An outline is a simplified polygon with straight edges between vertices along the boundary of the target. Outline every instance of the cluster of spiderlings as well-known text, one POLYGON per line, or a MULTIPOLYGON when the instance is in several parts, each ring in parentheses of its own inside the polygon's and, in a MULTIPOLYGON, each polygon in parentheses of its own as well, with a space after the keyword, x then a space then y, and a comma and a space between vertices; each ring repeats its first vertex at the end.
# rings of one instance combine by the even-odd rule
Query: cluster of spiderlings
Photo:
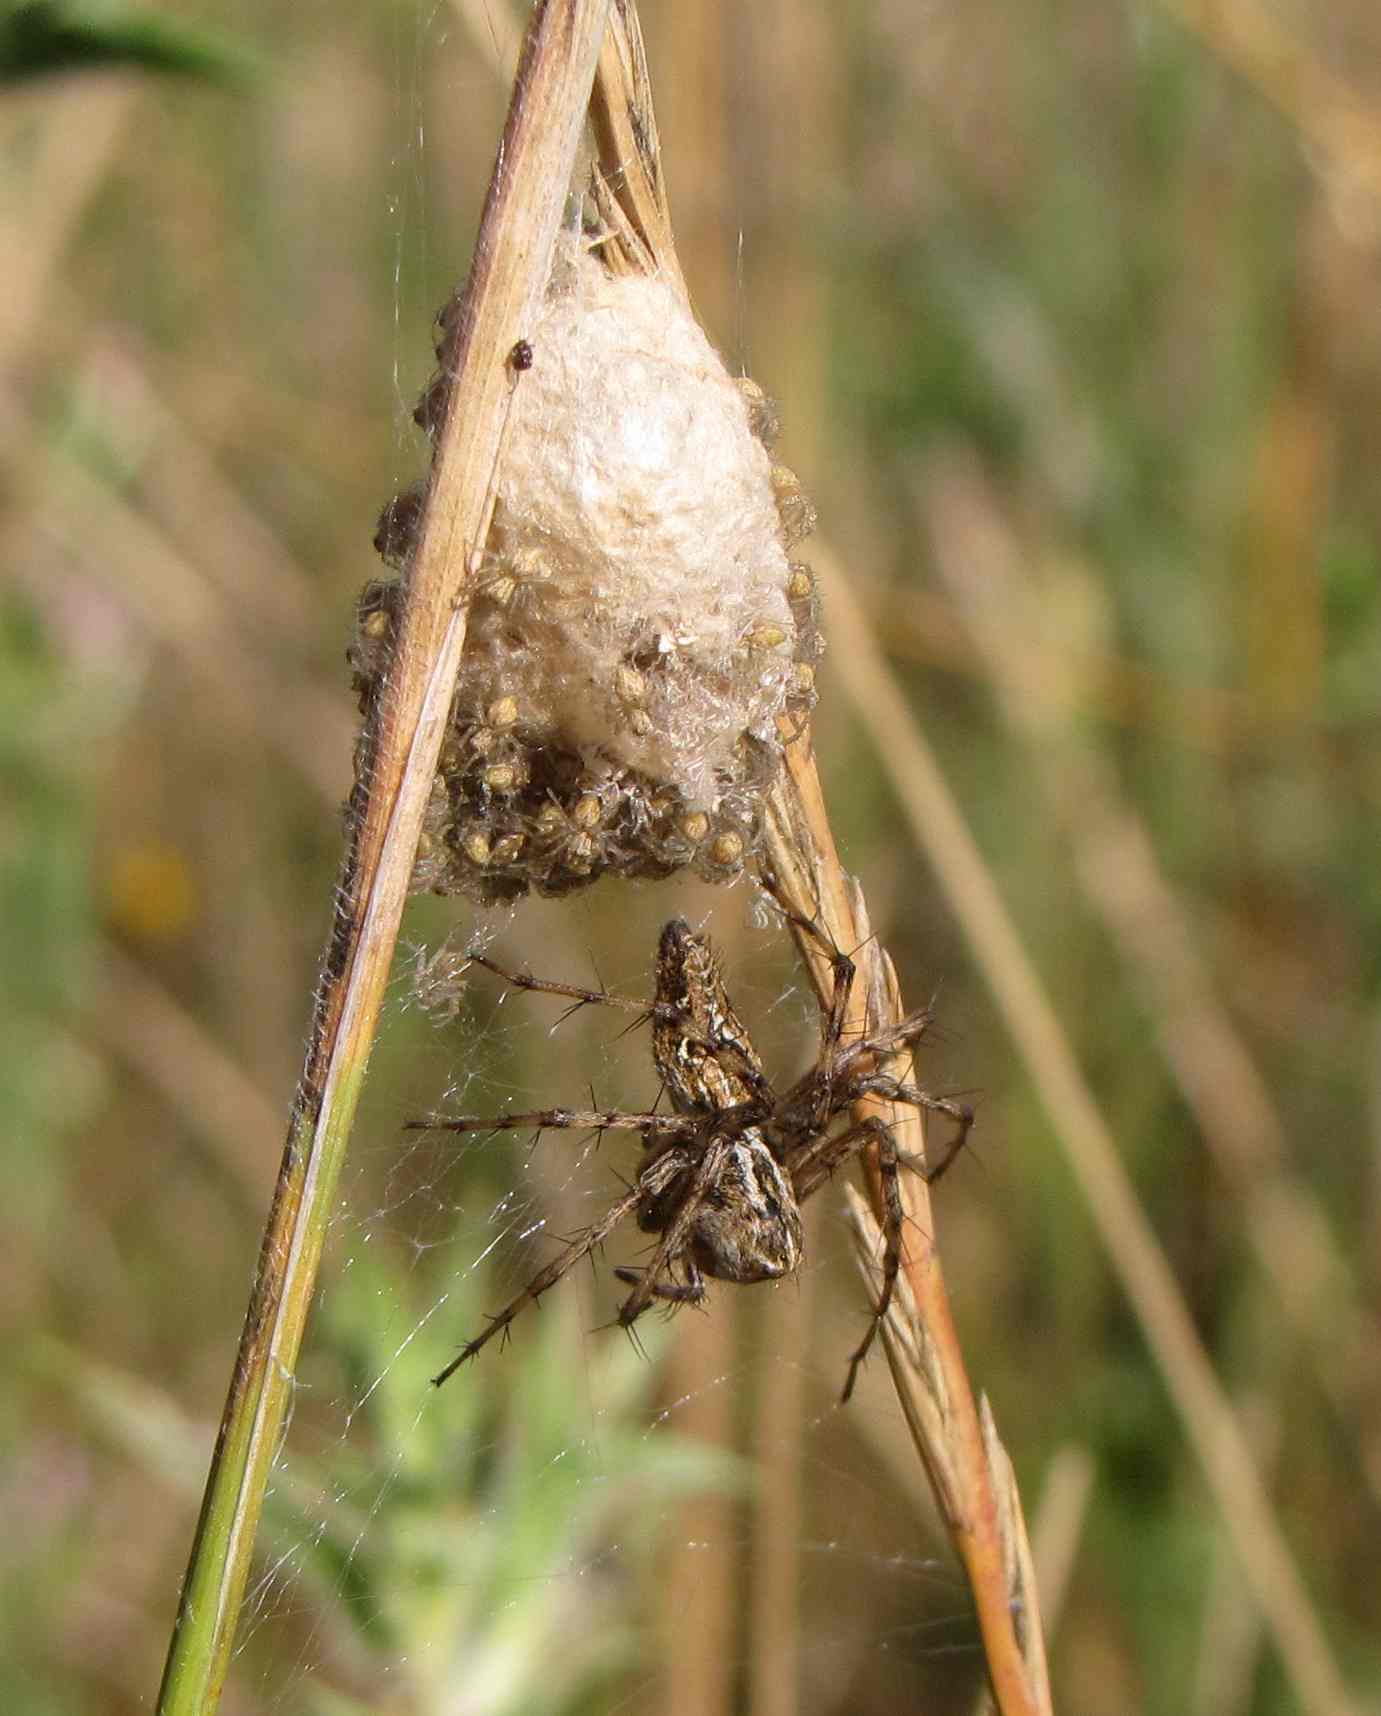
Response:
MULTIPOLYGON (((687 866, 708 880, 732 879, 753 856, 760 837, 760 799, 781 763, 780 717, 809 713, 821 644, 813 575, 788 554, 814 523, 796 476, 767 455, 777 425, 771 403, 750 379, 732 380, 673 290, 654 280, 613 278, 589 255, 567 254, 542 320, 510 358, 513 390, 509 434, 487 555, 472 584, 464 653, 414 876, 414 887, 489 901, 576 889, 604 874, 661 878, 687 866)), ((377 697, 391 655, 399 584, 373 582, 362 595, 351 659, 364 708, 377 697)), ((383 512, 375 545, 406 576, 425 490, 402 494, 383 512)), ((448 404, 445 369, 418 405, 417 419, 436 440, 448 404)), ((438 352, 443 362, 451 315, 443 311, 438 352)))

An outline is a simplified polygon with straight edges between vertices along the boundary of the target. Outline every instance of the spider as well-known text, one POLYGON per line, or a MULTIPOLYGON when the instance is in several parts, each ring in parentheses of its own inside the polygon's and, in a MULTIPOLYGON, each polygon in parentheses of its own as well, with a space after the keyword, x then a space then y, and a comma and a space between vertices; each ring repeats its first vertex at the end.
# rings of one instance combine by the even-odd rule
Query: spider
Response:
POLYGON ((933 1096, 878 1069, 878 1062, 919 1041, 933 1020, 927 1008, 875 1033, 845 1043, 843 1030, 856 969, 847 955, 830 948, 834 987, 817 1064, 778 1095, 725 989, 709 941, 676 917, 661 932, 654 999, 650 1004, 504 969, 479 953, 469 958, 515 988, 569 997, 577 1009, 589 1004, 615 1005, 651 1018, 653 1062, 672 1103, 673 1113, 554 1109, 484 1118, 435 1116, 406 1123, 410 1128, 472 1132, 526 1128, 623 1129, 642 1133, 645 1151, 635 1184, 588 1231, 576 1237, 433 1379, 438 1387, 633 1214, 644 1232, 660 1236, 646 1268, 615 1268, 617 1278, 633 1285, 616 1318, 628 1330, 655 1300, 674 1305, 703 1301, 705 1276, 744 1284, 789 1276, 800 1267, 804 1250, 800 1207, 849 1156, 876 1145, 883 1192, 885 1242, 881 1289, 868 1330, 851 1359, 841 1401, 847 1401, 893 1296, 901 1261, 904 1215, 898 1180, 903 1165, 933 1184, 962 1149, 974 1117, 967 1106, 933 1096), (955 1132, 933 1166, 898 1147, 891 1128, 878 1116, 832 1130, 833 1122, 864 1096, 943 1113, 955 1122, 955 1132))

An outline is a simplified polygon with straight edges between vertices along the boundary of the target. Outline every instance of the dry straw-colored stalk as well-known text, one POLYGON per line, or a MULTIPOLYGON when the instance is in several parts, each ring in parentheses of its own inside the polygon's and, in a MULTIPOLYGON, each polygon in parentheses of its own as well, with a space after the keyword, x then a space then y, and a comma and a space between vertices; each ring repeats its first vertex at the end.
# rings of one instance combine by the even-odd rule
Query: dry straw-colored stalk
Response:
MULTIPOLYGON (((1014 1481, 985 1405, 980 1413, 966 1374, 949 1310, 924 1185, 909 1175, 907 1187, 908 1242, 903 1267, 907 1292, 926 1335, 931 1392, 940 1405, 920 1443, 940 1508, 970 1582, 997 1706, 1004 1716, 1051 1709, 1039 1616, 1014 1481)), ((769 797, 765 856, 780 898, 804 919, 814 923, 837 945, 856 951, 860 978, 848 1031, 877 1030, 905 1016, 890 963, 868 929, 861 892, 846 878, 835 847, 808 733, 783 720, 787 770, 769 797)), ((641 51, 633 44, 626 50, 611 48, 601 61, 596 103, 601 213, 617 233, 626 266, 648 266, 680 283, 656 149, 656 129, 641 51), (636 146, 634 173, 624 149, 636 146)), ((798 930, 796 941, 824 1006, 832 981, 829 963, 816 939, 798 930)), ((876 1103, 863 1105, 898 1123, 903 1117, 876 1103)), ((876 1170, 870 1176, 875 1213, 881 1213, 876 1170)))
POLYGON ((305 1063, 169 1651, 159 1704, 163 1716, 203 1716, 217 1707, 229 1663, 268 1477, 282 1431, 334 1192, 383 998, 426 804, 445 727, 465 633, 464 588, 486 540, 513 379, 507 355, 537 318, 580 140, 610 0, 542 0, 532 15, 470 271, 464 311, 445 359, 456 381, 400 618, 398 647, 387 693, 365 741, 367 758, 338 891, 305 1063))
MULTIPOLYGON (((898 1399, 969 1583, 978 1619, 995 1707, 1002 1715, 1052 1710, 1037 1594, 1014 1476, 985 1399, 975 1399, 951 1316, 927 1189, 917 1176, 907 1175, 901 1185, 907 1221, 898 1308, 883 1325, 883 1338, 898 1399)), ((843 871, 836 852, 808 737, 798 734, 787 747, 788 770, 769 804, 768 848, 777 890, 795 910, 819 924, 837 945, 852 949, 860 970, 848 1032, 875 1031, 905 1016, 892 963, 871 931, 861 890, 843 871)), ((856 1228, 872 1292, 876 1290, 881 1189, 874 1163, 868 1176, 871 1211, 867 1224, 856 1228)), ((832 978, 816 941, 798 933, 798 944, 823 1002, 832 978)), ((870 1110, 897 1127, 908 1117, 893 1105, 872 1101, 858 1105, 861 1120, 870 1110)))

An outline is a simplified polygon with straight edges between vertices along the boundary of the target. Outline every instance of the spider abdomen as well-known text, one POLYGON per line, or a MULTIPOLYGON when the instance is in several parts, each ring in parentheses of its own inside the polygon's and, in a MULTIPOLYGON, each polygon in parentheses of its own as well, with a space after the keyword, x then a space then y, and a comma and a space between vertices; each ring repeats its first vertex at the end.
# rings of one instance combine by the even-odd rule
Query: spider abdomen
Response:
MULTIPOLYGON (((804 1249, 799 1207, 789 1180, 757 1127, 750 1127, 728 1146, 719 1172, 695 1214, 685 1246, 679 1254, 705 1276, 745 1284, 788 1276, 799 1267, 804 1249)), ((687 1195, 696 1159, 675 1146, 644 1170, 637 1222, 644 1232, 665 1233, 687 1195)))
POLYGON ((704 1275, 744 1284, 791 1275, 800 1266, 803 1250, 802 1226, 797 1202, 785 1172, 755 1130, 730 1148, 721 1175, 707 1195, 693 1226, 692 1256, 704 1275))

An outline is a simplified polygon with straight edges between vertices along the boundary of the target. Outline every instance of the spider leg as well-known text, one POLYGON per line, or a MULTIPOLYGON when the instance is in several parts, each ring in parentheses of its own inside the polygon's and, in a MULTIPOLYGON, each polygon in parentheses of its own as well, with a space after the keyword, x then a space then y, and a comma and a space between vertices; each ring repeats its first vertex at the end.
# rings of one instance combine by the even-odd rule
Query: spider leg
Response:
POLYGON ((823 952, 831 967, 832 987, 830 1006, 822 1025, 822 1046, 827 1057, 834 1057, 844 1038, 850 1000, 857 973, 854 959, 840 949, 815 921, 789 912, 789 919, 814 940, 823 952))
POLYGON ((823 1130, 837 1109, 834 1092, 838 1078, 848 1060, 856 1059, 854 1051, 841 1049, 857 970, 854 960, 840 949, 815 920, 795 911, 782 897, 769 876, 763 882, 764 887, 787 921, 816 943, 831 967, 831 992, 829 1006, 821 1022, 821 1054, 819 1064, 796 1088, 803 1094, 814 1086, 814 1130, 823 1130))
POLYGON ((901 1265, 905 1214, 900 1191, 898 1154, 891 1128, 879 1118, 869 1118, 837 1142, 852 1138, 860 1144, 869 1137, 876 1143, 882 1196, 884 1248, 881 1290, 865 1337, 851 1357, 845 1384, 840 1399, 842 1405, 851 1397, 859 1370, 871 1347, 890 1306, 901 1265))
MULTIPOLYGON (((897 1163, 918 1175, 927 1185, 934 1184, 949 1168, 966 1145, 975 1119, 970 1106, 931 1096, 921 1090, 881 1078, 858 1094, 877 1094, 916 1107, 945 1114, 955 1122, 955 1130, 936 1161, 930 1162, 915 1153, 896 1148, 897 1163)), ((790 1176, 799 1203, 803 1203, 830 1178, 838 1164, 868 1141, 867 1136, 855 1127, 841 1133, 820 1135, 791 1155, 790 1176)))
POLYGON ((868 1036, 857 1039, 838 1052, 836 1071, 842 1076, 858 1061, 867 1057, 889 1057, 906 1048, 914 1047, 934 1023, 934 1011, 927 1006, 868 1036))
POLYGON ((644 1014, 648 1012, 648 1003, 619 996, 611 992, 537 978, 529 972, 511 971, 483 954, 472 952, 467 956, 469 962, 485 969, 513 988, 567 997, 582 1005, 605 1004, 644 1014))
MULTIPOLYGON (((705 1297, 703 1278, 693 1259, 688 1256, 685 1261, 687 1281, 683 1284, 672 1281, 659 1282, 654 1280, 650 1290, 654 1298, 674 1303, 701 1303, 705 1297)), ((643 1269, 619 1266, 613 1272, 618 1279, 634 1285, 642 1283, 648 1272, 643 1269)))
MULTIPOLYGON (((586 988, 580 983, 559 983, 526 971, 511 971, 486 955, 471 953, 466 958, 514 988, 522 988, 540 995, 566 995, 574 1004, 566 1009, 556 1023, 563 1024, 584 1007, 623 1007, 623 1011, 639 1014, 627 1028, 633 1032, 650 1019, 667 1031, 683 1036, 696 1035, 687 1029, 691 1019, 683 1005, 660 996, 653 1000, 632 1000, 626 995, 617 995, 606 988, 586 988)), ((763 1084, 762 1071, 749 1047, 714 1034, 703 1043, 708 1056, 718 1060, 728 1060, 756 1087, 763 1084)))
POLYGON ((453 1117, 434 1115, 406 1121, 403 1129, 447 1131, 459 1133, 524 1129, 572 1129, 590 1131, 613 1130, 635 1130, 658 1135, 675 1135, 693 1131, 698 1123, 693 1119, 684 1116, 611 1110, 577 1110, 556 1108, 547 1110, 489 1116, 453 1117))
POLYGON ((910 1168, 931 1184, 946 1170, 964 1143, 973 1119, 970 1111, 952 1103, 901 1087, 894 1093, 920 1107, 937 1108, 959 1120, 959 1130, 939 1162, 932 1167, 915 1156, 898 1150, 892 1127, 875 1115, 839 1134, 818 1138, 797 1153, 791 1164, 791 1179, 799 1202, 803 1203, 847 1156, 858 1153, 872 1143, 877 1149, 883 1211, 884 1250, 881 1289, 866 1336, 851 1357, 841 1404, 850 1398, 861 1366, 890 1307, 902 1260, 905 1211, 901 1197, 899 1171, 902 1166, 910 1168))
MULTIPOLYGON (((888 1074, 877 1072, 872 1063, 918 1041, 934 1019, 927 1008, 872 1036, 859 1038, 831 1054, 827 1052, 793 1084, 776 1105, 779 1116, 800 1116, 811 1134, 823 1135, 833 1117, 860 1095, 874 1094, 906 1102, 914 1100, 915 1088, 888 1074)), ((929 1107, 936 1100, 926 1096, 919 1106, 929 1107)), ((953 1109, 940 1104, 945 1113, 954 1113, 953 1109)))
POLYGON ((502 1311, 493 1317, 484 1331, 465 1345, 459 1354, 431 1380, 439 1388, 458 1368, 475 1355, 495 1336, 504 1332, 527 1304, 537 1304, 541 1295, 556 1284, 571 1267, 598 1248, 621 1222, 638 1207, 642 1194, 637 1187, 622 1198, 587 1232, 573 1240, 546 1266, 524 1288, 502 1311))
POLYGON ((617 1320, 627 1330, 648 1307, 655 1297, 667 1297, 657 1291, 671 1259, 678 1258, 685 1252, 687 1239, 708 1192, 720 1177, 730 1146, 730 1138, 715 1133, 707 1142, 675 1214, 665 1227, 649 1265, 636 1275, 634 1289, 620 1308, 617 1320))
POLYGON ((929 1164, 912 1155, 899 1153, 899 1159, 914 1170, 928 1184, 934 1184, 946 1172, 965 1146, 976 1118, 971 1105, 933 1096, 916 1087, 879 1075, 861 1082, 861 1094, 875 1094, 891 1101, 947 1116, 955 1123, 955 1130, 934 1162, 929 1164))

